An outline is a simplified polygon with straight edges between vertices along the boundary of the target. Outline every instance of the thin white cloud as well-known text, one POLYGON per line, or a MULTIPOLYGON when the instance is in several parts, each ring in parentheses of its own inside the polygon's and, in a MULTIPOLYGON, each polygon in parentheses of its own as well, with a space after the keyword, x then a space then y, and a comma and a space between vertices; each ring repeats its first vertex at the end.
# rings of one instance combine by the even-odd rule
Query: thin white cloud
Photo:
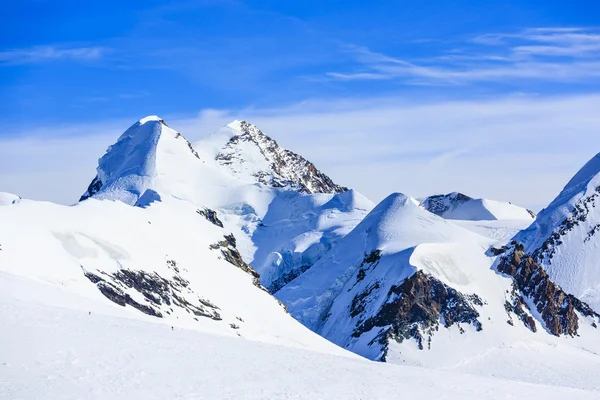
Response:
MULTIPOLYGON (((275 138, 281 145, 305 156, 339 183, 356 189, 376 201, 397 190, 418 197, 444 192, 463 191, 470 195, 500 199, 538 209, 548 203, 579 168, 600 149, 600 94, 553 98, 534 96, 517 96, 491 100, 421 103, 397 98, 329 101, 308 101, 279 109, 205 110, 196 116, 178 116, 160 115, 175 129, 194 141, 234 119, 247 119, 275 138)), ((9 134, 17 139, 0 140, 0 190, 16 193, 24 197, 68 203, 76 201, 95 174, 96 161, 127 127, 142 115, 131 120, 117 121, 99 121, 92 125, 13 130, 9 134)))
POLYGON ((451 49, 451 53, 418 60, 404 59, 372 51, 366 47, 352 46, 345 47, 355 58, 357 65, 349 71, 331 71, 325 74, 328 78, 336 80, 401 80, 407 84, 461 84, 473 82, 496 82, 523 79, 552 82, 579 82, 600 77, 600 30, 593 28, 531 28, 516 33, 504 34, 486 34, 475 37, 469 43, 465 43, 465 48, 451 49))
POLYGON ((5 64, 27 64, 47 61, 62 60, 84 61, 95 60, 101 58, 106 53, 107 49, 103 47, 68 47, 46 46, 36 46, 28 48, 11 49, 0 51, 0 63, 5 64))

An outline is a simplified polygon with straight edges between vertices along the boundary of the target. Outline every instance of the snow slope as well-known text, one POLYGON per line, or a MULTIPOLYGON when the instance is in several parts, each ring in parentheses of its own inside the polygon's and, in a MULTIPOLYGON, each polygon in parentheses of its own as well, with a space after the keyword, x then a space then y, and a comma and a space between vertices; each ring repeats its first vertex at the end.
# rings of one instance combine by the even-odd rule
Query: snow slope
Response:
POLYGON ((10 193, 4 192, 0 192, 0 206, 5 206, 18 203, 21 199, 19 196, 10 193))
POLYGON ((149 315, 168 324, 181 324, 205 331, 247 337, 258 340, 280 341, 309 347, 322 342, 328 347, 326 343, 293 320, 275 298, 257 285, 251 271, 242 264, 235 265, 235 248, 223 238, 230 232, 213 224, 197 212, 197 207, 187 202, 175 199, 166 198, 145 208, 132 207, 124 203, 91 199, 73 206, 63 206, 49 203, 24 200, 12 206, 0 208, 0 272, 47 284, 88 299, 109 303, 118 309, 136 314, 149 315))
MULTIPOLYGON (((499 363, 510 363, 512 348, 519 346, 527 357, 543 362, 537 353, 543 348, 570 355, 564 359, 575 368, 589 355, 587 350, 592 349, 597 353, 600 348, 597 341, 600 334, 591 324, 598 319, 578 315, 581 338, 554 337, 546 332, 544 319, 538 315, 537 305, 527 305, 522 312, 512 306, 517 303, 512 293, 517 293, 512 279, 493 270, 495 258, 486 251, 499 239, 477 234, 427 211, 416 200, 401 194, 393 194, 377 205, 367 217, 309 270, 282 288, 276 295, 297 319, 316 332, 337 344, 367 358, 402 364, 419 365, 435 368, 459 368, 476 365, 491 374, 503 374, 502 370, 493 368, 487 356, 492 353, 499 363), (521 322, 519 318, 532 318, 534 329, 521 322)), ((535 363, 512 371, 515 375, 535 377, 535 363)), ((553 375, 560 375, 564 365, 553 366, 553 375)), ((594 362, 600 361, 595 354, 594 362)))
POLYGON ((600 307, 600 269, 597 264, 600 257, 600 238, 597 234, 600 228, 600 153, 582 167, 552 202, 540 212, 534 222, 526 229, 516 235, 515 240, 524 244, 526 252, 532 255, 534 259, 542 265, 553 279, 566 291, 580 298, 598 311, 600 307))
POLYGON ((510 399, 533 398, 556 399, 596 399, 599 392, 571 388, 539 385, 478 377, 450 372, 442 372, 370 362, 343 354, 334 355, 265 343, 255 342, 234 336, 215 335, 179 326, 172 331, 168 325, 154 323, 155 319, 139 318, 140 314, 125 315, 105 302, 79 297, 56 286, 0 274, 0 316, 4 329, 0 330, 0 398, 30 400, 51 399, 55 400, 86 399, 94 400, 151 399, 385 399, 397 397, 398 393, 410 396, 446 399, 510 399))
POLYGON ((531 221, 536 215, 529 210, 512 204, 508 202, 504 202, 486 199, 475 199, 458 192, 454 192, 444 195, 436 195, 428 197, 423 201, 424 207, 431 212, 448 219, 459 220, 505 220, 522 219, 531 221))

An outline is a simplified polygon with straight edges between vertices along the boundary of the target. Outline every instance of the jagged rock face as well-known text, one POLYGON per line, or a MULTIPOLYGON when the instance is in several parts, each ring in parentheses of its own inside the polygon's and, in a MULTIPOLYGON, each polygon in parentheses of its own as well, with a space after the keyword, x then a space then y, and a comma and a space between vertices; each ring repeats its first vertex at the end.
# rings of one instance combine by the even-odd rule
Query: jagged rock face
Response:
MULTIPOLYGON (((392 286, 381 309, 374 315, 359 323, 353 333, 352 337, 357 337, 375 328, 381 328, 376 337, 370 344, 378 343, 382 346, 381 361, 385 361, 389 340, 395 340, 401 342, 408 338, 416 340, 420 349, 424 349, 424 341, 427 336, 427 347, 431 348, 431 338, 439 328, 440 323, 447 328, 455 324, 464 323, 473 325, 478 331, 482 329, 482 323, 478 320, 479 314, 475 306, 483 306, 483 301, 476 295, 465 295, 446 285, 437 279, 421 271, 417 272, 400 284, 392 286)), ((361 310, 361 306, 372 292, 379 288, 376 282, 354 300, 350 311, 358 315, 361 310)))
POLYGON ((85 193, 80 197, 79 201, 83 201, 91 197, 95 194, 102 188, 103 184, 99 177, 97 175, 92 181, 88 187, 85 193))
POLYGON ((340 193, 345 192, 347 188, 337 185, 326 175, 320 171, 310 162, 301 156, 288 150, 283 149, 272 139, 255 126, 244 121, 240 121, 240 134, 233 136, 220 152, 216 155, 216 159, 220 164, 230 166, 236 173, 244 169, 243 164, 247 162, 244 158, 244 153, 240 145, 244 143, 252 143, 257 147, 267 163, 269 167, 252 172, 253 176, 261 183, 272 187, 285 188, 303 193, 340 193))
MULTIPOLYGON (((524 298, 529 299, 542 319, 545 326, 549 332, 556 336, 565 335, 575 336, 579 327, 579 318, 576 311, 582 315, 596 319, 600 318, 589 306, 572 295, 566 293, 556 284, 550 278, 547 272, 530 256, 524 252, 523 245, 513 242, 514 247, 511 252, 500 259, 497 268, 499 272, 512 276, 520 295, 514 294, 518 299, 518 303, 525 303, 524 298)), ((529 327, 534 324, 526 317, 525 325, 529 327)), ((517 315, 521 314, 522 309, 514 310, 517 315)))
POLYGON ((210 222, 217 226, 222 228, 224 226, 223 225, 222 221, 218 218, 217 213, 216 211, 209 209, 205 207, 201 211, 199 208, 196 212, 200 215, 201 215, 205 218, 210 222))
POLYGON ((175 261, 169 259, 168 264, 174 273, 171 279, 167 279, 156 273, 123 269, 111 274, 101 271, 90 272, 84 270, 84 274, 91 282, 95 283, 102 294, 115 303, 124 306, 128 305, 148 315, 161 318, 166 314, 170 314, 174 311, 172 307, 179 307, 198 317, 206 317, 215 320, 221 320, 218 307, 209 301, 198 296, 188 287, 190 283, 181 277, 175 261), (138 300, 132 297, 135 291, 142 297, 136 296, 138 300))
POLYGON ((525 252, 531 256, 535 262, 541 265, 553 280, 566 292, 575 296, 584 301, 597 311, 600 311, 600 270, 598 266, 600 237, 598 233, 600 229, 600 153, 590 160, 579 170, 550 204, 539 213, 536 219, 531 225, 514 236, 514 240, 524 245, 525 252))
POLYGON ((237 249, 237 243, 233 233, 229 235, 225 235, 223 240, 209 246, 211 249, 216 250, 220 249, 225 260, 239 268, 253 277, 253 282, 255 286, 263 290, 268 291, 260 282, 260 274, 253 269, 250 265, 245 262, 237 249))
POLYGON ((509 318, 506 322, 513 327, 514 323, 512 317, 513 313, 524 325, 526 327, 533 332, 537 332, 537 326, 534 318, 530 314, 530 308, 526 301, 523 298, 515 281, 513 281, 512 289, 510 293, 510 300, 507 299, 504 306, 509 318))

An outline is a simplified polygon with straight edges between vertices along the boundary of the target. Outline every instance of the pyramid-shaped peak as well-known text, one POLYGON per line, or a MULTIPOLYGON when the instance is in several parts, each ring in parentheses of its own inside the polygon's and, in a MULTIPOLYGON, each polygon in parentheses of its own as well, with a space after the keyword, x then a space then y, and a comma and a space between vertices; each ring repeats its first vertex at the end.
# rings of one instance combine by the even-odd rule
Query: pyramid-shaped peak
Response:
POLYGON ((257 182, 274 187, 306 193, 343 193, 347 188, 337 185, 326 175, 317 169, 314 164, 294 152, 283 148, 273 139, 264 133, 256 126, 244 120, 235 120, 228 124, 217 132, 206 139, 198 142, 196 147, 204 150, 214 152, 214 157, 218 164, 224 166, 240 179, 249 182, 257 182))
POLYGON ((142 197, 147 189, 155 189, 160 184, 162 189, 170 187, 169 181, 178 181, 185 173, 185 167, 192 169, 199 160, 199 156, 192 146, 181 134, 167 126, 159 116, 149 116, 139 120, 126 130, 113 145, 109 146, 106 152, 99 160, 97 170, 97 176, 93 179, 86 192, 81 196, 80 201, 84 200, 92 196, 101 199, 117 200, 133 205, 142 197))

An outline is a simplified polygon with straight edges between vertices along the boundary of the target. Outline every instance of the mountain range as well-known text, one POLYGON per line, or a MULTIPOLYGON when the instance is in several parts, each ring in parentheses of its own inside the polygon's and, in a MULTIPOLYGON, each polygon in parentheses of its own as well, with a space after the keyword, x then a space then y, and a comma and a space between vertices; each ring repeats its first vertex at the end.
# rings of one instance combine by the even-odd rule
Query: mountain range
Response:
MULTIPOLYGON (((157 324, 183 331, 187 341, 194 335, 235 347, 235 339, 289 349, 292 358, 318 352, 335 369, 347 362, 358 363, 355 372, 345 374, 350 381, 358 378, 357 370, 372 371, 361 358, 393 364, 425 367, 451 382, 444 373, 477 375, 589 391, 600 391, 600 330, 600 273, 596 265, 600 225, 600 154, 592 159, 577 173, 553 201, 538 214, 508 202, 474 198, 458 192, 418 200, 398 191, 376 204, 353 189, 337 183, 304 157, 284 148, 257 127, 245 121, 234 121, 193 144, 158 116, 148 116, 129 127, 99 160, 96 172, 78 202, 68 207, 0 192, 0 279, 3 289, 1 315, 17 332, 24 324, 22 315, 51 324, 80 317, 51 318, 45 313, 101 314, 109 325, 114 320, 139 334, 157 324)), ((265 350, 274 361, 276 350, 265 350)))

